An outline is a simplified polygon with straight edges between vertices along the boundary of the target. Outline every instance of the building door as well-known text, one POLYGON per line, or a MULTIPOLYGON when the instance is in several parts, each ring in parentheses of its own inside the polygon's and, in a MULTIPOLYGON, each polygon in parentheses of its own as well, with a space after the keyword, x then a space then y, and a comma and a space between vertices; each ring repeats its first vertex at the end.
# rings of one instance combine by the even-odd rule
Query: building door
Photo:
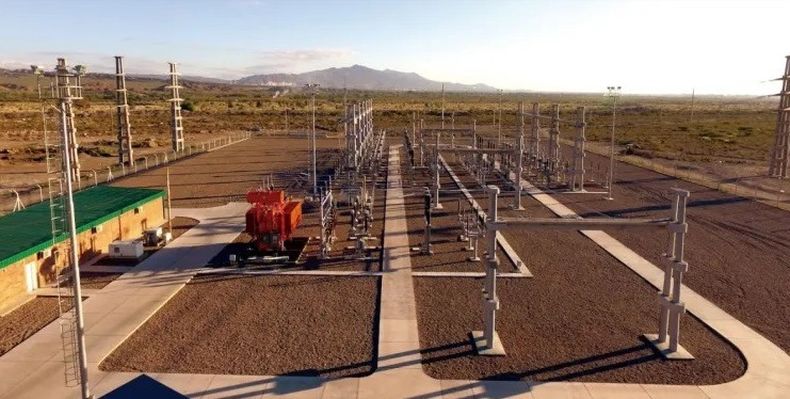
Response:
POLYGON ((30 293, 38 289, 38 280, 36 262, 32 262, 25 265, 25 278, 26 282, 27 292, 30 293))

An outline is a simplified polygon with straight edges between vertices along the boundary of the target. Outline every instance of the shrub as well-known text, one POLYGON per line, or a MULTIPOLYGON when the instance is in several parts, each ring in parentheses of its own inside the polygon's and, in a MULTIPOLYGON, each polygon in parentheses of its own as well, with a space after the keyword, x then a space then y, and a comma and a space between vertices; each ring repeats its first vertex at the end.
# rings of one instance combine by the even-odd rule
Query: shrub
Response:
POLYGON ((185 110, 190 112, 194 112, 195 108, 195 106, 191 101, 187 100, 186 100, 182 102, 181 106, 182 110, 185 110))

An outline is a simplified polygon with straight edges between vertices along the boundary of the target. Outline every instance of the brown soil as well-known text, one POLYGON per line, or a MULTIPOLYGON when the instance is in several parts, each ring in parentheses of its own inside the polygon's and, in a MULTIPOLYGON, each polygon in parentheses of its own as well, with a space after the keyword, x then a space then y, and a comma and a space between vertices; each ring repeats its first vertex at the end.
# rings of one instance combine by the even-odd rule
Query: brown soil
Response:
MULTIPOLYGON (((256 136, 246 141, 209 153, 200 155, 170 164, 172 207, 210 207, 222 205, 232 201, 245 201, 245 196, 248 191, 261 185, 262 179, 274 173, 276 187, 286 187, 289 194, 296 196, 306 188, 306 177, 297 178, 296 174, 308 171, 307 141, 303 138, 273 137, 256 136)), ((130 187, 141 187, 163 189, 166 184, 166 168, 158 168, 142 173, 117 180, 114 185, 130 187)), ((338 139, 319 139, 317 155, 319 174, 329 166, 338 153, 335 149, 338 145, 338 139)))
POLYGON ((379 279, 367 277, 248 276, 204 275, 195 278, 105 360, 99 367, 104 371, 119 371, 256 375, 315 375, 332 378, 364 375, 374 371, 377 330, 379 279))
MULTIPOLYGON (((172 238, 174 239, 179 237, 191 229, 199 224, 198 220, 186 217, 173 217, 172 220, 172 238)), ((167 226, 167 223, 164 224, 167 226)))
POLYGON ((745 363, 738 352, 692 317, 685 317, 682 322, 681 342, 697 359, 690 361, 666 361, 639 338, 642 333, 655 332, 658 323, 655 298, 650 289, 635 276, 624 273, 608 278, 605 273, 613 265, 566 263, 564 268, 558 269, 559 263, 543 259, 555 270, 538 268, 539 272, 534 279, 501 279, 498 283, 498 293, 502 308, 498 315, 497 331, 508 354, 503 357, 483 357, 476 355, 469 332, 483 328, 481 289, 482 279, 442 278, 416 278, 415 283, 423 367, 428 375, 441 379, 520 379, 534 381, 581 381, 670 384, 715 384, 733 380, 745 372, 745 363), (601 292, 606 292, 609 298, 601 298, 601 292))
MULTIPOLYGON (((91 272, 84 272, 80 271, 80 282, 82 288, 95 289, 100 289, 104 287, 122 275, 122 273, 113 273, 91 272)), ((70 281, 66 286, 71 286, 70 281)))
POLYGON ((57 298, 53 297, 37 297, 26 303, 4 316, 0 318, 0 355, 4 354, 23 341, 53 321, 58 318, 58 311, 57 298))
MULTIPOLYGON (((672 199, 671 188, 678 187, 691 191, 688 210, 689 229, 685 257, 691 267, 684 277, 684 283, 701 295, 762 334, 786 351, 790 352, 790 307, 790 265, 787 260, 790 249, 790 213, 740 197, 713 190, 630 165, 618 162, 615 171, 614 201, 607 201, 596 195, 558 195, 556 198, 583 216, 651 217, 668 216, 672 199)), ((647 259, 658 264, 666 247, 666 237, 614 232, 610 234, 647 259)))

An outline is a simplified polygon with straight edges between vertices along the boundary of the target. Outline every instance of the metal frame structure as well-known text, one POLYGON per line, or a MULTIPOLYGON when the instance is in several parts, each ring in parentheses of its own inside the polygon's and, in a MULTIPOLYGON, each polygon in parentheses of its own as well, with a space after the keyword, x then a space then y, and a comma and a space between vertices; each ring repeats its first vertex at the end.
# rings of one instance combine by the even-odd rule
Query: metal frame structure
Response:
POLYGON ((522 229, 534 229, 607 230, 617 229, 666 230, 670 233, 668 252, 664 255, 667 260, 665 268, 663 290, 659 293, 660 305, 660 318, 658 335, 644 335, 661 353, 665 358, 681 360, 694 358, 679 343, 680 318, 685 312, 685 307, 681 299, 681 293, 683 274, 688 271, 688 264, 684 259, 685 240, 688 227, 686 220, 687 199, 690 195, 687 190, 673 189, 675 196, 670 217, 661 219, 614 219, 514 218, 498 218, 497 213, 498 187, 490 184, 487 188, 489 196, 486 225, 487 254, 486 259, 486 273, 483 292, 484 330, 472 332, 479 355, 504 355, 505 351, 496 332, 496 313, 500 307, 496 291, 497 275, 496 235, 499 230, 511 227, 522 229))
MULTIPOLYGON (((605 198, 608 200, 613 200, 612 192, 614 180, 614 156, 615 138, 616 116, 617 101, 621 94, 621 86, 608 86, 606 96, 612 99, 612 122, 610 140, 610 160, 609 171, 607 181, 608 196, 605 198)), ((692 117, 693 115, 693 99, 692 101, 692 117)))
POLYGON ((180 74, 177 69, 177 64, 170 62, 169 67, 170 84, 164 88, 171 90, 171 97, 169 100, 171 108, 171 131, 172 147, 173 151, 178 152, 182 151, 184 148, 184 136, 181 109, 181 106, 183 100, 180 96, 180 90, 182 87, 179 83, 179 78, 180 74))
POLYGON ((77 182, 78 187, 80 185, 81 171, 78 154, 79 145, 77 139, 77 135, 76 128, 74 124, 73 101, 82 99, 81 72, 74 73, 70 72, 66 64, 65 58, 58 58, 55 73, 55 95, 59 100, 59 111, 61 114, 61 130, 65 132, 68 136, 64 150, 69 153, 70 164, 68 169, 69 171, 70 181, 77 182))
POLYGON ((79 381, 82 399, 91 398, 88 380, 87 357, 84 333, 85 328, 83 313, 78 251, 79 246, 76 229, 76 218, 73 199, 74 183, 79 184, 80 170, 77 155, 76 130, 74 126, 73 101, 82 99, 81 75, 85 67, 75 66, 76 74, 69 73, 65 58, 58 58, 56 69, 55 92, 60 104, 60 141, 56 148, 51 149, 45 134, 52 234, 54 246, 55 239, 65 232, 68 236, 68 253, 67 266, 56 279, 60 317, 61 337, 63 348, 65 382, 68 386, 79 381), (72 295, 67 295, 67 281, 72 285, 72 295))
POLYGON ((129 112, 125 73, 122 56, 115 56, 116 74, 116 120, 118 144, 119 164, 125 164, 134 168, 134 162, 131 132, 131 127, 129 119, 129 112))
POLYGON ((348 117, 343 120, 346 139, 346 168, 357 173, 361 173, 370 168, 377 159, 380 154, 383 135, 378 135, 374 133, 373 117, 373 104, 371 98, 361 102, 349 105, 347 111, 348 117))
POLYGON ((788 170, 790 167, 790 54, 786 58, 786 64, 783 76, 778 79, 782 81, 782 88, 778 95, 780 99, 779 103, 775 136, 769 159, 769 176, 783 179, 788 177, 788 170))

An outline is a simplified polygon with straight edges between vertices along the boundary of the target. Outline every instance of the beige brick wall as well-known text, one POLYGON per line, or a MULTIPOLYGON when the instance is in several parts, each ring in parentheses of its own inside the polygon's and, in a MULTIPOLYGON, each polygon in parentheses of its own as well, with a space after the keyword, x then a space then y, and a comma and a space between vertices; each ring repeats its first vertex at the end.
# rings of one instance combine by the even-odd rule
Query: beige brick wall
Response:
MULTIPOLYGON (((103 223, 95 233, 90 229, 77 235, 80 251, 80 261, 85 262, 100 254, 107 252, 110 243, 119 239, 135 239, 140 237, 145 229, 162 225, 164 222, 162 197, 139 207, 139 213, 131 210, 103 223)), ((57 274, 65 265, 67 261, 67 255, 65 251, 68 246, 67 242, 61 242, 51 249, 55 256, 49 255, 39 260, 36 253, 0 270, 0 308, 22 295, 26 295, 26 285, 24 271, 24 265, 33 262, 37 262, 38 272, 38 282, 40 287, 54 283, 57 274)))
POLYGON ((5 304, 11 304, 20 295, 26 293, 26 285, 24 271, 25 262, 19 262, 8 266, 0 271, 0 313, 4 313, 5 309, 5 304))

